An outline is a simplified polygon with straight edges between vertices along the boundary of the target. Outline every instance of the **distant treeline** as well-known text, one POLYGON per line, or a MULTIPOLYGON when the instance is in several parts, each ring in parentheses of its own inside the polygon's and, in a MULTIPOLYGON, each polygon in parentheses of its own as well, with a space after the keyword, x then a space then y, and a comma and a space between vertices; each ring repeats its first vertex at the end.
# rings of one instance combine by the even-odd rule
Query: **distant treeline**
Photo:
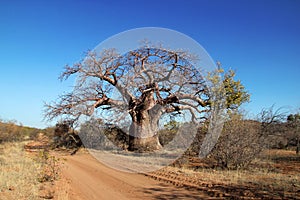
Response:
POLYGON ((15 121, 6 121, 0 120, 0 143, 5 142, 17 141, 30 140, 36 138, 37 134, 41 132, 48 136, 53 136, 53 132, 54 128, 50 127, 51 128, 41 129, 30 127, 24 126, 15 121))

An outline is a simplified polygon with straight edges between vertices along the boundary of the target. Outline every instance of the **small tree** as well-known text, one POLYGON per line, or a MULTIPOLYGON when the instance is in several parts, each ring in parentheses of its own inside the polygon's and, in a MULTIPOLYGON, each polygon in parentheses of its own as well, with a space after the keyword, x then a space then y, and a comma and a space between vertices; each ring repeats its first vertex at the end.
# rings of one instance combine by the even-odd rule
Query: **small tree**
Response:
MULTIPOLYGON (((244 86, 240 80, 235 80, 236 72, 232 70, 225 72, 219 65, 219 69, 208 74, 207 78, 212 84, 212 90, 215 90, 219 94, 224 94, 225 102, 225 108, 227 109, 227 113, 222 113, 224 119, 230 119, 230 116, 235 116, 235 119, 238 115, 241 117, 238 110, 243 103, 249 102, 250 98, 250 94, 246 91, 244 86)), ((198 155, 201 151, 200 149, 204 139, 208 131, 210 121, 207 119, 198 130, 195 138, 192 144, 187 153, 191 155, 198 155)))
POLYGON ((228 72, 223 75, 223 79, 222 82, 225 90, 226 102, 226 108, 227 108, 232 111, 232 110, 235 111, 244 103, 249 102, 250 98, 250 94, 246 91, 244 86, 241 82, 241 80, 234 80, 234 79, 236 75, 235 71, 231 70, 228 71, 228 72))
POLYGON ((288 114, 287 120, 289 128, 290 129, 291 129, 293 133, 294 131, 296 142, 296 154, 299 155, 300 149, 300 132, 299 134, 300 128, 300 114, 290 114, 289 116, 288 114))
POLYGON ((269 137, 277 133, 285 131, 283 124, 285 116, 281 109, 275 110, 273 105, 269 108, 263 109, 260 113, 257 120, 248 120, 244 119, 243 113, 237 112, 229 112, 228 117, 224 125, 222 133, 217 143, 210 156, 214 159, 221 168, 232 169, 246 168, 262 151, 268 147, 269 141, 269 137))
POLYGON ((262 109, 258 117, 258 121, 262 122, 261 123, 261 132, 262 134, 265 138, 265 145, 269 148, 276 146, 283 146, 282 142, 283 144, 282 137, 281 140, 279 136, 285 134, 286 130, 285 122, 286 118, 286 114, 282 108, 275 109, 273 104, 271 107, 262 109))

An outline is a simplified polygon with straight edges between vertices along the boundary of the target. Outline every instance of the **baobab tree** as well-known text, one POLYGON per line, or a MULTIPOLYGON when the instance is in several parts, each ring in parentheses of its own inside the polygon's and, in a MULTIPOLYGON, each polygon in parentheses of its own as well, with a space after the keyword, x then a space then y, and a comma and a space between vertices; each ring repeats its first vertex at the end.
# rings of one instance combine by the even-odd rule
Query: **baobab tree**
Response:
MULTIPOLYGON (((173 50, 152 46, 147 44, 121 55, 114 49, 109 49, 98 52, 89 52, 84 60, 71 66, 66 66, 64 71, 60 77, 61 81, 67 79, 72 75, 77 75, 76 83, 72 92, 60 96, 58 101, 46 104, 46 110, 45 117, 51 120, 60 116, 66 117, 69 121, 76 122, 83 116, 96 116, 108 117, 111 122, 115 121, 119 122, 129 120, 129 150, 133 151, 138 150, 155 150, 161 147, 158 139, 159 121, 166 116, 175 116, 184 115, 189 116, 190 121, 194 122, 198 122, 204 119, 206 114, 210 109, 212 105, 212 97, 204 75, 205 72, 201 72, 195 67, 194 62, 198 58, 186 51, 178 50, 173 50)), ((240 91, 233 91, 230 96, 243 95, 240 91)))

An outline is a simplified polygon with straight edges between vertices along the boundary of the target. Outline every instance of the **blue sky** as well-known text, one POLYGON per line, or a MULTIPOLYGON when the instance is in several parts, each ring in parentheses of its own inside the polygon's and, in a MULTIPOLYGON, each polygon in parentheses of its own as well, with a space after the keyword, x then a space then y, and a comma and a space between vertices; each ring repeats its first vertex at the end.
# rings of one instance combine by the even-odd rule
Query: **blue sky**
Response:
POLYGON ((42 121, 43 115, 43 102, 54 100, 64 91, 71 89, 72 81, 62 83, 57 79, 65 64, 71 64, 81 59, 86 51, 92 49, 105 39, 120 32, 139 27, 162 27, 172 29, 183 33, 193 38, 203 46, 214 60, 220 60, 225 69, 233 69, 237 71, 237 78, 241 80, 251 95, 251 102, 243 107, 254 115, 264 108, 274 104, 278 107, 285 106, 292 110, 300 107, 299 77, 300 73, 300 0, 273 0, 266 1, 242 0, 238 1, 222 0, 203 1, 193 0, 185 1, 181 0, 139 1, 135 0, 119 1, 108 0, 102 1, 28 1, 0 0, 0 7, 0 117, 5 120, 14 119, 28 126, 45 127, 51 124, 42 121))

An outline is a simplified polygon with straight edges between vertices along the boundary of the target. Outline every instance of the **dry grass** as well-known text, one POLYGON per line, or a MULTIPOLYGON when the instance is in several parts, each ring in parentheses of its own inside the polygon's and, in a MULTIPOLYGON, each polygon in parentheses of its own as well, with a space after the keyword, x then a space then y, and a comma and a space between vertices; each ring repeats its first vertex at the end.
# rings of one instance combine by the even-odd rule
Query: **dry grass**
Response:
POLYGON ((34 162, 32 158, 29 157, 23 149, 24 142, 20 142, 16 143, 5 143, 0 145, 0 195, 2 200, 9 199, 34 199, 38 199, 39 183, 37 180, 37 172, 40 168, 41 164, 34 162))
POLYGON ((56 183, 55 186, 54 190, 55 188, 54 200, 67 200, 71 199, 70 195, 71 187, 70 182, 65 178, 64 177, 60 178, 56 183))
POLYGON ((296 192, 296 188, 297 186, 299 191, 300 187, 300 174, 289 175, 277 172, 274 172, 263 169, 247 170, 219 170, 205 169, 201 169, 196 172, 188 169, 180 169, 181 172, 187 176, 193 176, 204 182, 208 182, 213 184, 222 185, 255 185, 261 189, 265 189, 272 188, 276 190, 289 191, 293 190, 296 192))
POLYGON ((3 200, 39 200, 49 198, 64 200, 69 199, 68 193, 65 191, 69 191, 69 184, 63 180, 56 180, 60 177, 57 174, 60 169, 59 165, 63 164, 56 157, 47 153, 47 154, 43 151, 36 153, 29 153, 24 150, 24 146, 28 142, 13 142, 0 144, 0 199, 3 200))
POLYGON ((176 185, 182 185, 196 187, 207 192, 214 191, 214 193, 225 195, 228 197, 243 197, 274 199, 272 198, 287 199, 291 198, 294 199, 300 199, 300 157, 297 157, 293 151, 277 150, 272 150, 266 152, 250 166, 250 168, 246 170, 226 170, 207 168, 205 167, 192 170, 187 167, 184 168, 168 167, 153 173, 154 177, 159 177, 163 180, 165 178, 176 185))

